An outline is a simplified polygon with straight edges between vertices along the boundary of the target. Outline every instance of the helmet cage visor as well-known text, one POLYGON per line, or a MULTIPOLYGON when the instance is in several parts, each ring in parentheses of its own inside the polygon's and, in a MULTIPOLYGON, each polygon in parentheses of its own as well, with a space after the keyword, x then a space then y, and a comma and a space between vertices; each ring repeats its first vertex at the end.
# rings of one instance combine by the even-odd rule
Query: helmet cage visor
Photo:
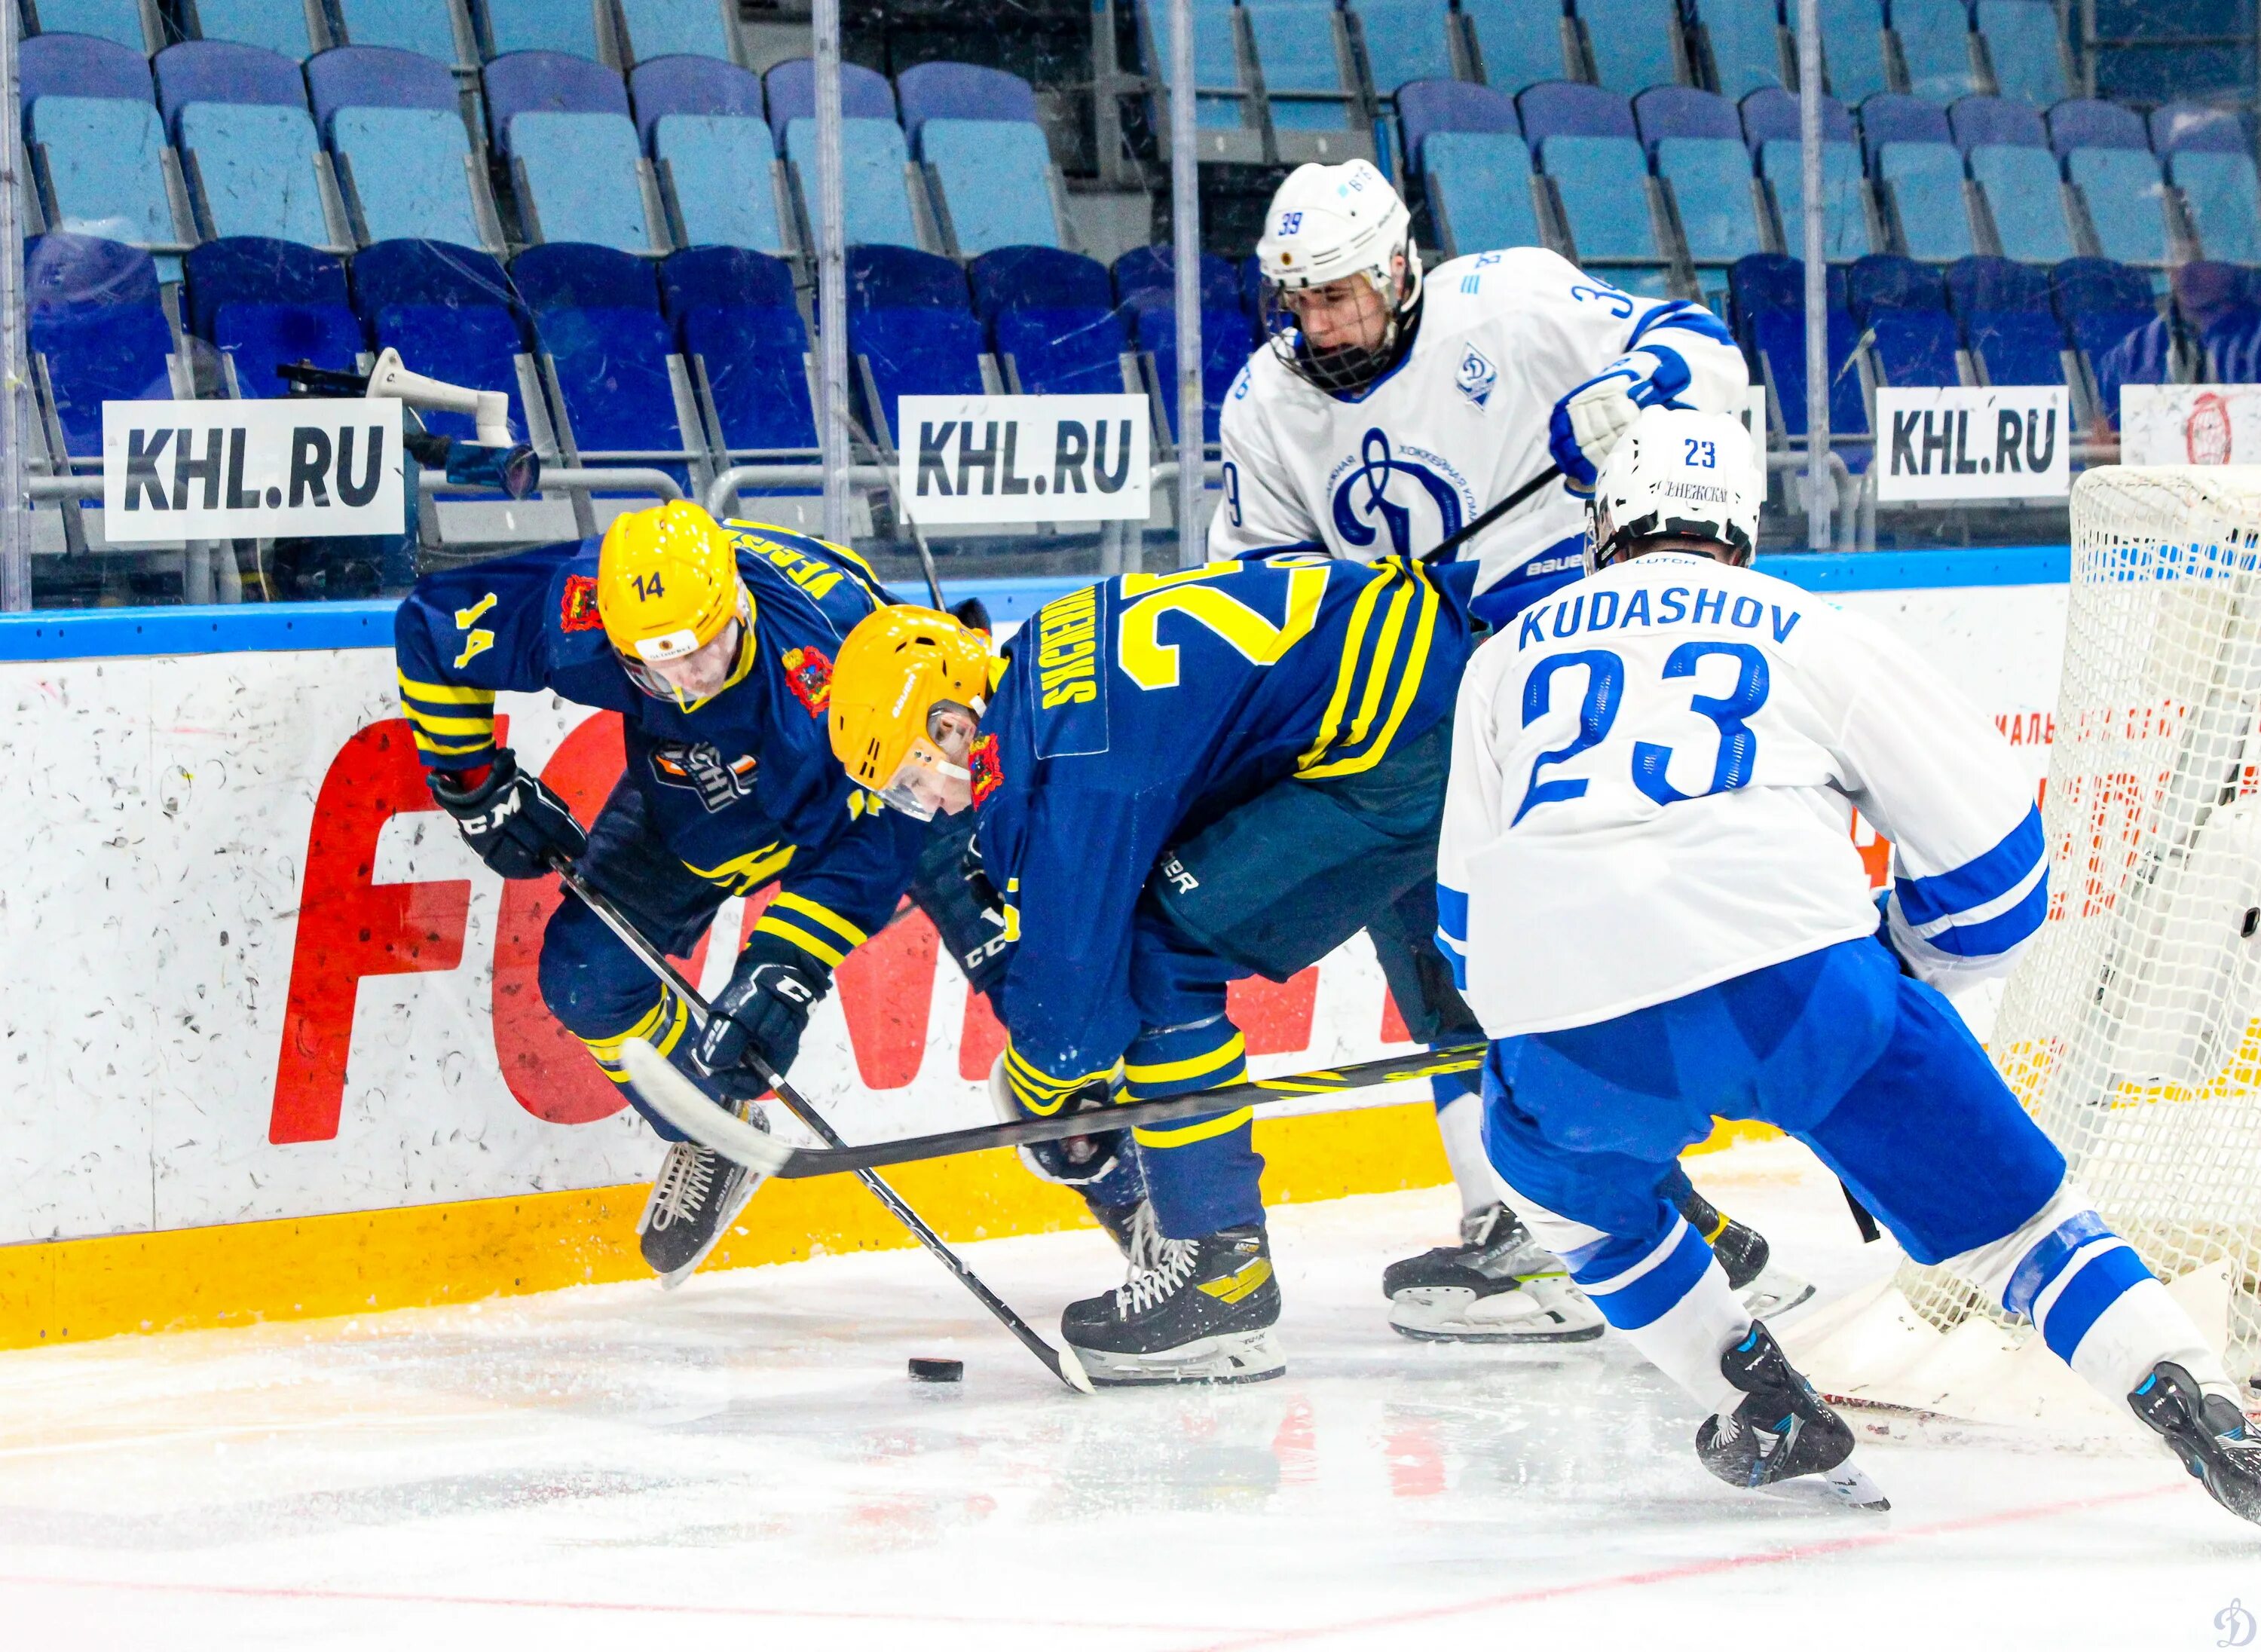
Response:
MULTIPOLYGON (((693 695, 671 680, 659 668, 659 662, 641 658, 615 646, 614 656, 635 686, 654 699, 672 703, 687 711, 721 691, 720 687, 707 695, 693 695)), ((737 590, 733 620, 737 628, 729 675, 735 677, 752 632, 752 616, 750 595, 742 580, 737 590)), ((685 658, 699 650, 696 647, 675 655, 676 659, 685 658)), ((710 643, 730 634, 729 622, 724 627, 710 643)))
POLYGON ((1407 248, 1399 248, 1408 254, 1403 292, 1393 295, 1393 277, 1388 267, 1370 267, 1323 284, 1302 282, 1284 284, 1267 274, 1260 299, 1260 321, 1272 352, 1291 373, 1330 394, 1355 394, 1378 380, 1397 363, 1410 335, 1411 323, 1418 307, 1420 280, 1418 268, 1407 248), (1341 345, 1322 349, 1314 347, 1305 334, 1298 305, 1323 285, 1364 279, 1381 307, 1382 327, 1373 346, 1341 345))
POLYGON ((930 822, 942 808, 947 793, 944 781, 971 781, 971 770, 950 758, 932 740, 922 735, 915 736, 886 784, 871 788, 885 805, 915 819, 930 822))

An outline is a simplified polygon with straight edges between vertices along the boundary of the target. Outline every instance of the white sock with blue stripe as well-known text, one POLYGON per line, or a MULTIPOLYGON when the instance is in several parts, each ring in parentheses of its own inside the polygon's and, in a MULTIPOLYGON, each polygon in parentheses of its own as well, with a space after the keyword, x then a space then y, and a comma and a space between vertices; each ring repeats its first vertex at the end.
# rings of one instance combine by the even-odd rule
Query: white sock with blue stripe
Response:
POLYGON ((1748 1333, 1752 1323, 1702 1236, 1677 1216, 1661 1240, 1627 1243, 1583 1228, 1584 1241, 1561 1251, 1578 1283, 1610 1324, 1652 1362, 1712 1412, 1732 1413, 1743 1397, 1721 1371, 1722 1354, 1748 1333))

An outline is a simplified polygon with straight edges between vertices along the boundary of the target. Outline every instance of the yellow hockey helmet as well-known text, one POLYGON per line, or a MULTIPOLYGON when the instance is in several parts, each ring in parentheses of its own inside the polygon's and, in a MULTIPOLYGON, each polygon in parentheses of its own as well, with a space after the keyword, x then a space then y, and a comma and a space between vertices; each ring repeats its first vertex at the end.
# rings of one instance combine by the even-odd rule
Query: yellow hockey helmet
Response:
POLYGON ((937 702, 954 702, 980 715, 987 709, 990 659, 986 636, 945 614, 913 606, 882 607, 853 628, 833 664, 828 727, 833 750, 853 779, 899 809, 921 818, 935 812, 910 783, 912 771, 922 769, 965 778, 964 767, 951 761, 929 736, 929 714, 937 702))
POLYGON ((703 509, 691 501, 677 499, 652 508, 626 513, 614 520, 601 541, 596 599, 603 627, 614 647, 628 660, 656 664, 682 658, 715 639, 740 609, 740 583, 730 535, 703 509))

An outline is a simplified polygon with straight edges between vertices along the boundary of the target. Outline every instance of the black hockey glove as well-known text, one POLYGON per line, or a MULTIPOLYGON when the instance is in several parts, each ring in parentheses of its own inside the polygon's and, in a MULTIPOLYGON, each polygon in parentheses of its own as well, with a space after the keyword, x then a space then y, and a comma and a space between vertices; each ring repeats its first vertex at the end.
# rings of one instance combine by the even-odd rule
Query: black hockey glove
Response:
POLYGON ((587 837, 559 795, 537 777, 520 772, 511 750, 498 750, 485 780, 467 789, 460 786, 460 777, 443 771, 431 771, 426 778, 436 801, 457 822, 466 841, 489 867, 506 879, 530 879, 549 873, 552 858, 576 858, 587 848, 587 837))
MULTIPOLYGON (((1119 1169, 1128 1170, 1133 1147, 1130 1131, 1098 1129, 1089 1134, 1020 1146, 1018 1153, 1027 1168, 1041 1180, 1089 1192, 1119 1169)), ((1104 1079, 1094 1081, 1067 1094, 1057 1113, 1067 1115, 1104 1111, 1110 1104, 1111 1085, 1104 1079)), ((1016 1122, 1030 1116, 1011 1091, 1001 1057, 992 1068, 989 1082, 993 1105, 1001 1122, 1016 1122)))
POLYGON ((732 978, 711 1005, 713 1013, 693 1051, 693 1061, 703 1073, 716 1075, 743 1066, 750 1056, 758 1057, 772 1073, 783 1077, 793 1062, 811 1010, 830 988, 829 975, 792 944, 757 933, 742 952, 732 978))
POLYGON ((915 869, 909 890, 912 899, 930 917, 974 991, 995 997, 1003 979, 1008 953, 1002 901, 983 867, 971 810, 937 820, 915 869))

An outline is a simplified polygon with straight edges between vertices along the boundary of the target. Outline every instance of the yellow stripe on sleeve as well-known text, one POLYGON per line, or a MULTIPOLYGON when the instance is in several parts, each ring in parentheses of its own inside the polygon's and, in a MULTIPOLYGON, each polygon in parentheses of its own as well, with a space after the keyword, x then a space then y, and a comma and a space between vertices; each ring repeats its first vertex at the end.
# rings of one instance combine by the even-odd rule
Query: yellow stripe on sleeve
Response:
POLYGON ((1376 601, 1397 577, 1395 564, 1386 564, 1380 566, 1360 595, 1346 632, 1336 682, 1313 742, 1298 760, 1298 772, 1317 759, 1336 740, 1357 673, 1365 637, 1376 601))
POLYGON ((471 756, 492 751, 494 747, 491 729, 484 736, 469 740, 441 741, 431 738, 412 725, 410 731, 418 751, 437 757, 456 757, 471 756))
POLYGON ((1209 1052, 1175 1061, 1150 1064, 1124 1063, 1125 1075, 1132 1084, 1141 1086, 1166 1085, 1199 1078, 1245 1059, 1245 1038, 1237 1031, 1231 1039, 1209 1052))
POLYGON ((840 916, 837 913, 818 902, 795 893, 782 891, 772 898, 768 909, 772 911, 784 909, 810 918, 825 926, 844 939, 850 947, 861 945, 869 939, 868 933, 840 916))
POLYGON ((403 710, 413 727, 437 736, 457 735, 491 735, 495 722, 492 715, 475 716, 441 716, 424 711, 413 705, 404 702, 403 710))
POLYGON ((435 684, 411 679, 397 671, 396 675, 403 695, 441 704, 468 706, 492 706, 496 698, 496 691, 470 686, 435 684))
POLYGON ((1133 1138, 1139 1146, 1161 1149, 1184 1146, 1224 1135, 1253 1121, 1253 1108, 1244 1107, 1217 1118, 1177 1127, 1133 1127, 1133 1138))
POLYGON ((754 925, 754 933, 777 936, 787 940, 812 956, 836 968, 844 960, 844 952, 802 929, 773 916, 772 911, 766 910, 754 925))
MULTIPOLYGON (((1374 767, 1387 755, 1418 693, 1433 638, 1441 601, 1436 590, 1426 579, 1421 579, 1423 607, 1388 717, 1373 742, 1354 756, 1298 769, 1300 779, 1313 779, 1363 772, 1374 767)), ((1387 680, 1388 661, 1376 662, 1375 682, 1387 680)), ((1304 761, 1321 753, 1315 748, 1304 761)))

